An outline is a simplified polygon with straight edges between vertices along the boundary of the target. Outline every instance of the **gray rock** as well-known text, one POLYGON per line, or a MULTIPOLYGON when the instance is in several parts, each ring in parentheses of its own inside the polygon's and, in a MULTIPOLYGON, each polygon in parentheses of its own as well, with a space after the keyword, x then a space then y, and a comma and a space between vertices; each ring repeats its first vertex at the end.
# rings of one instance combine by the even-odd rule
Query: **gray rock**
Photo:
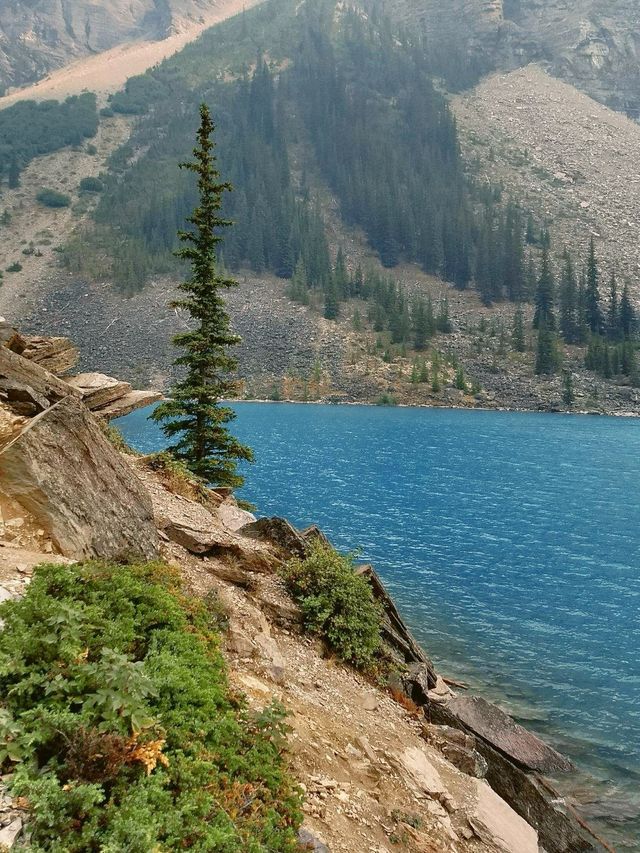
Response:
POLYGON ((98 423, 81 403, 73 397, 67 397, 28 422, 24 429, 0 451, 0 490, 25 508, 48 534, 63 555, 76 559, 95 557, 115 559, 131 556, 151 559, 158 554, 158 540, 150 498, 135 474, 104 436, 98 423))
POLYGON ((437 682, 433 668, 430 664, 423 662, 415 662, 409 664, 407 668, 407 673, 404 679, 404 688, 409 698, 417 704, 422 705, 427 703, 429 691, 435 687, 437 682))
POLYGON ((306 542, 298 530, 285 519, 277 517, 271 518, 261 518, 255 522, 244 525, 238 531, 241 535, 263 541, 269 542, 277 546, 286 557, 304 557, 307 552, 306 542))
POLYGON ((331 853, 330 849, 307 829, 303 827, 299 830, 298 839, 303 850, 310 851, 313 853, 331 853))
POLYGON ((21 818, 17 817, 7 826, 0 830, 0 849, 6 849, 11 850, 22 830, 23 823, 21 818))
POLYGON ((570 761, 518 724, 499 708, 480 697, 455 697, 448 702, 448 709, 473 732, 522 767, 546 773, 571 770, 575 767, 570 761))

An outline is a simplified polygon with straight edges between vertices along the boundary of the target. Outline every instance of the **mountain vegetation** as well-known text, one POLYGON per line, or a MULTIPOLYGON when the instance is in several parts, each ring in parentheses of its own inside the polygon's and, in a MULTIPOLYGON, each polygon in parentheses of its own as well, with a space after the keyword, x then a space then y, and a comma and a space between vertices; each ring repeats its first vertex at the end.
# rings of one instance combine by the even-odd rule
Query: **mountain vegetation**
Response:
POLYGON ((69 145, 81 145, 86 139, 91 138, 97 133, 99 120, 94 93, 67 98, 64 102, 46 101, 39 103, 32 101, 21 101, 0 111, 0 182, 4 177, 12 189, 19 185, 21 171, 33 158, 56 151, 69 145))
POLYGON ((28 800, 31 813, 29 850, 42 851, 128 850, 141 853, 156 849, 198 849, 248 853, 268 850, 292 853, 299 849, 296 833, 301 820, 299 793, 286 769, 284 711, 274 703, 255 715, 229 687, 219 645, 218 602, 183 597, 178 573, 159 563, 126 566, 91 560, 71 566, 41 565, 22 600, 1 605, 4 629, 0 634, 0 683, 4 697, 0 714, 0 767, 12 770, 13 793, 28 800))
POLYGON ((240 338, 231 331, 229 318, 223 294, 237 282, 220 272, 216 247, 223 241, 218 231, 232 223, 220 217, 224 193, 231 190, 230 184, 222 181, 214 153, 213 124, 208 107, 203 103, 200 108, 201 120, 192 159, 179 167, 197 176, 199 198, 197 207, 187 219, 187 228, 180 230, 178 236, 183 245, 175 254, 190 264, 191 274, 179 287, 180 296, 171 306, 186 311, 196 326, 175 336, 173 343, 183 351, 174 364, 185 369, 185 374, 172 388, 168 399, 156 408, 151 417, 160 424, 166 436, 175 442, 167 451, 204 482, 231 487, 240 487, 244 480, 237 472, 238 460, 252 461, 253 453, 230 433, 227 424, 235 418, 234 410, 219 403, 233 391, 232 373, 238 364, 230 354, 230 348, 239 343, 240 338))

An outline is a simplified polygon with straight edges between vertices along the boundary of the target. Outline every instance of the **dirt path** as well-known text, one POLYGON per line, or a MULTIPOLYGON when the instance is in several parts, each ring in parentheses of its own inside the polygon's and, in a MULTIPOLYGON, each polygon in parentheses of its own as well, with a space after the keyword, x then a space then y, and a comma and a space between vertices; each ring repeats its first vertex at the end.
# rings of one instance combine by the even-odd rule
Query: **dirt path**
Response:
POLYGON ((20 100, 33 99, 61 98, 86 91, 93 91, 103 98, 121 88, 130 77, 140 74, 166 58, 176 53, 200 36, 206 29, 239 13, 244 9, 258 4, 262 0, 219 0, 215 7, 197 23, 186 25, 184 30, 161 41, 139 41, 122 44, 100 54, 80 59, 59 70, 53 72, 37 83, 14 91, 0 99, 0 110, 20 100))

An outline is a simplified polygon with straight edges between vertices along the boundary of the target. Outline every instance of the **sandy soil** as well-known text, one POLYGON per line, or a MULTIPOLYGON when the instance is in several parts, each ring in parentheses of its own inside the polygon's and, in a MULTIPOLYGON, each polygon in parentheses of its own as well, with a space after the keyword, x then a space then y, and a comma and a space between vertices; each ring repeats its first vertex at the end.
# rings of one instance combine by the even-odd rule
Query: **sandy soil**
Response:
POLYGON ((78 60, 55 72, 33 85, 15 90, 0 99, 0 109, 23 99, 37 99, 61 98, 86 91, 93 91, 103 98, 121 88, 128 78, 142 73, 151 67, 179 51, 195 39, 206 29, 262 1, 260 0, 218 0, 214 8, 200 22, 185 24, 184 30, 161 41, 138 41, 123 44, 99 54, 78 60))

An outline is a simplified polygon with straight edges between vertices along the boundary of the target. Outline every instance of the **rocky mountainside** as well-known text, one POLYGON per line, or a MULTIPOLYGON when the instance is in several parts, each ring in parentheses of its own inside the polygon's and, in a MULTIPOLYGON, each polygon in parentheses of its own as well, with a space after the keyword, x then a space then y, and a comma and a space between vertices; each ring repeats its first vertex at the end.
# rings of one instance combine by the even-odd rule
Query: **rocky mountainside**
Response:
POLYGON ((53 69, 60 67, 77 58, 101 52, 124 42, 141 39, 158 40, 169 36, 188 22, 198 21, 204 13, 219 4, 214 0, 102 0, 98 3, 81 0, 61 0, 29 2, 22 0, 11 0, 0 5, 0 89, 27 84, 44 76, 53 69))
POLYGON ((533 61, 541 62, 554 75, 576 86, 602 102, 638 117, 640 102, 640 8, 634 0, 573 0, 457 0, 444 4, 436 0, 395 0, 396 11, 404 16, 418 17, 436 41, 442 38, 452 41, 462 40, 463 45, 477 55, 483 66, 499 70, 510 70, 533 61))

